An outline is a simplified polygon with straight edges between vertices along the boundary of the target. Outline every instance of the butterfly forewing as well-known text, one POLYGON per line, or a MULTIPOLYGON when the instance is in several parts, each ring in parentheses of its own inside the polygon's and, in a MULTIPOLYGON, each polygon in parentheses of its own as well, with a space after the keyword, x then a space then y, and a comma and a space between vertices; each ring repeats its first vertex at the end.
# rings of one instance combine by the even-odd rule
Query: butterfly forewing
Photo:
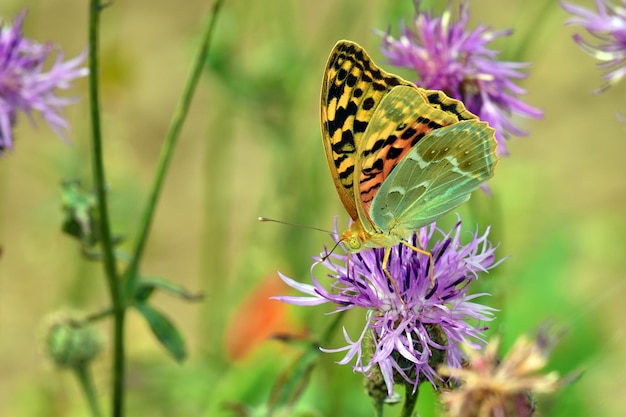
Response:
POLYGON ((383 97, 395 86, 404 85, 417 89, 414 85, 392 74, 388 74, 376 66, 362 47, 350 41, 341 41, 336 44, 329 57, 323 80, 321 96, 321 119, 322 135, 327 161, 338 193, 347 211, 354 220, 358 220, 358 213, 353 189, 356 158, 364 133, 383 97))
POLYGON ((433 222, 468 199, 471 192, 492 177, 498 160, 496 153, 497 142, 494 137, 494 131, 486 123, 475 120, 466 120, 449 126, 434 130, 422 138, 401 161, 380 188, 372 203, 370 212, 374 223, 381 229, 400 234, 410 232, 433 222))

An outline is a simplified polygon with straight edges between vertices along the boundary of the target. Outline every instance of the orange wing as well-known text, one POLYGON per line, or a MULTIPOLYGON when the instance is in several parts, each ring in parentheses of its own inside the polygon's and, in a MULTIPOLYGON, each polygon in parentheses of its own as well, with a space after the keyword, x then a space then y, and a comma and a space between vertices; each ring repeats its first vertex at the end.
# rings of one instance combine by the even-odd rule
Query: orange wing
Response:
POLYGON ((322 138, 329 169, 339 196, 346 210, 355 222, 359 220, 354 187, 355 164, 358 156, 357 152, 361 144, 363 135, 374 112, 385 95, 395 86, 402 85, 417 88, 415 85, 395 75, 387 73, 375 65, 365 50, 355 43, 343 40, 336 44, 329 57, 323 79, 321 95, 321 118, 322 138))

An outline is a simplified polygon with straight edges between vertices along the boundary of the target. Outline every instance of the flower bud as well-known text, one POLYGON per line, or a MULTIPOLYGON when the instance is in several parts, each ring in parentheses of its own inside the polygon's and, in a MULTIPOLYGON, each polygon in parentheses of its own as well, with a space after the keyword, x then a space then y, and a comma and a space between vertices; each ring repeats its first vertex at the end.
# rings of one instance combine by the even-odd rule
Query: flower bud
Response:
POLYGON ((45 339, 46 351, 55 364, 65 368, 77 368, 85 365, 95 358, 101 350, 102 341, 100 336, 91 324, 78 319, 74 316, 65 314, 61 317, 54 319, 46 326, 45 335, 45 339))

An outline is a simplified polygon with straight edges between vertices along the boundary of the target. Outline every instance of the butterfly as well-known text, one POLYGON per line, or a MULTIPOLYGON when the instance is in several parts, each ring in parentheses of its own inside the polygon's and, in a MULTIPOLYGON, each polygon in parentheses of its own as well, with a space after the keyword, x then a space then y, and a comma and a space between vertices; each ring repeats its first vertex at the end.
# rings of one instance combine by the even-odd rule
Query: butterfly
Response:
POLYGON ((333 181, 343 205, 353 221, 350 227, 340 235, 340 242, 350 252, 357 252, 365 248, 385 248, 382 266, 387 277, 396 285, 386 268, 391 247, 402 243, 429 257, 431 278, 433 284, 433 256, 424 249, 412 245, 406 241, 417 229, 430 224, 469 199, 471 193, 492 177, 499 159, 496 153, 497 144, 494 130, 465 108, 462 102, 451 98, 441 91, 423 89, 396 75, 388 73, 377 66, 362 47, 352 41, 342 40, 336 44, 329 57, 323 77, 321 96, 321 120, 322 136, 326 157, 333 181))

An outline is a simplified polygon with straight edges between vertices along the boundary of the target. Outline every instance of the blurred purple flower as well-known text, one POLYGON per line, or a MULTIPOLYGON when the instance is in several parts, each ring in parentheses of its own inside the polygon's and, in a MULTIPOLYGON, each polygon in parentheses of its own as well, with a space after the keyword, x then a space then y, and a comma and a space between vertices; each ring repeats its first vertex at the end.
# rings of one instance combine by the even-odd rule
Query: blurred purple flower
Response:
POLYGON ((621 1, 621 6, 617 6, 606 0, 596 0, 597 14, 588 9, 571 3, 561 2, 562 9, 575 16, 568 19, 566 24, 581 26, 599 41, 595 46, 585 41, 580 34, 574 34, 573 38, 581 49, 602 62, 597 65, 602 71, 606 71, 603 75, 606 84, 596 90, 597 93, 601 92, 617 83, 626 76, 626 1, 621 1))
POLYGON ((69 61, 63 62, 63 52, 58 48, 54 62, 48 71, 43 70, 44 63, 54 49, 52 45, 39 43, 23 37, 22 26, 26 14, 23 10, 15 19, 12 25, 0 21, 0 155, 4 150, 13 148, 13 137, 12 130, 17 120, 18 111, 23 111, 32 121, 32 112, 39 112, 54 132, 65 140, 65 133, 69 128, 68 122, 61 116, 62 107, 75 102, 75 99, 62 98, 55 95, 55 90, 69 88, 71 80, 88 75, 88 70, 81 66, 86 56, 86 52, 69 61))
POLYGON ((495 130, 499 145, 498 153, 502 155, 507 154, 504 139, 512 135, 525 135, 526 133, 514 125, 512 120, 515 115, 539 119, 543 115, 542 111, 523 102, 517 97, 527 92, 513 82, 527 77, 520 70, 529 66, 525 63, 497 61, 498 51, 488 49, 486 45, 498 37, 511 35, 511 30, 492 31, 489 27, 480 25, 471 32, 466 28, 470 14, 467 0, 460 3, 458 22, 452 21, 450 6, 438 18, 429 12, 419 10, 421 1, 415 1, 416 15, 413 21, 413 28, 402 25, 399 40, 387 33, 383 35, 382 51, 392 65, 408 68, 417 72, 419 86, 428 89, 441 90, 452 97, 462 101, 468 110, 477 115, 480 119, 488 122, 495 130))
POLYGON ((359 337, 353 341, 344 328, 344 336, 348 346, 336 349, 322 349, 326 352, 347 352, 339 364, 353 363, 353 369, 368 376, 378 366, 383 377, 390 397, 393 393, 393 384, 404 381, 415 390, 421 381, 428 380, 435 386, 443 380, 435 370, 442 362, 451 367, 460 367, 464 355, 461 345, 468 344, 478 350, 484 346, 482 321, 492 321, 494 309, 471 301, 486 294, 468 294, 468 285, 481 273, 496 266, 495 249, 487 239, 488 231, 483 235, 474 234, 467 245, 460 242, 461 221, 447 235, 433 224, 418 231, 409 241, 413 245, 423 244, 425 248, 431 243, 434 266, 434 287, 430 281, 428 257, 401 244, 392 248, 388 266, 391 276, 396 277, 400 295, 396 292, 381 268, 384 249, 371 249, 347 256, 334 253, 323 258, 316 258, 314 265, 321 264, 333 272, 328 276, 334 281, 328 291, 312 274, 313 285, 299 283, 281 274, 283 282, 309 296, 284 296, 275 298, 288 303, 306 306, 331 302, 336 304, 336 312, 360 307, 366 309, 366 323, 359 337), (443 238, 433 243, 434 234, 441 234, 443 238))

